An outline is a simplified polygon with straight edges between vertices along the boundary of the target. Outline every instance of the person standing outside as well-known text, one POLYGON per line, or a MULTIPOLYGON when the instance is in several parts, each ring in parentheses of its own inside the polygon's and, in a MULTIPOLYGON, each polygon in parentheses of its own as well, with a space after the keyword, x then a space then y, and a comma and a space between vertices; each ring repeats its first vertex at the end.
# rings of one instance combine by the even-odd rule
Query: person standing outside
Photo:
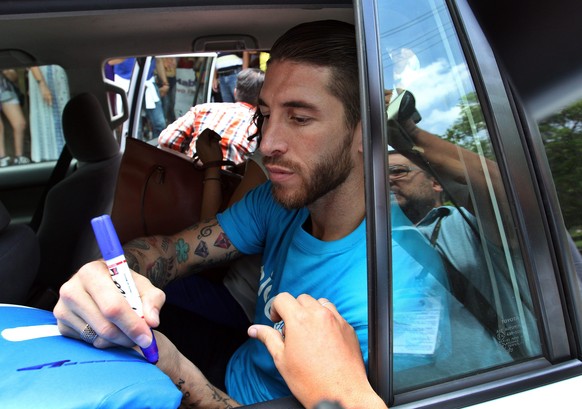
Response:
POLYGON ((64 69, 57 65, 44 65, 46 66, 30 67, 28 74, 28 78, 30 109, 29 117, 31 140, 31 158, 33 162, 49 161, 58 159, 65 145, 62 124, 62 113, 66 104, 70 98, 68 78, 64 69))
POLYGON ((0 117, 0 167, 11 165, 26 164, 32 162, 24 153, 24 146, 25 132, 27 124, 23 111, 14 83, 18 79, 18 75, 16 71, 12 69, 7 69, 0 72, 0 110, 4 115, 12 127, 13 135, 13 140, 14 158, 7 155, 5 143, 5 132, 3 120, 0 117))
POLYGON ((249 67, 250 56, 248 52, 237 53, 231 52, 220 52, 216 60, 216 64, 215 77, 213 83, 213 92, 220 92, 221 102, 234 102, 235 100, 234 90, 236 85, 237 76, 240 71, 249 67))
POLYGON ((250 154, 256 149, 256 140, 249 140, 249 138, 257 133, 257 128, 253 121, 258 101, 258 97, 264 80, 264 72, 255 68, 249 68, 241 71, 237 76, 235 92, 235 102, 229 103, 213 103, 199 104, 193 107, 184 115, 168 126, 160 135, 158 139, 159 146, 179 151, 193 157, 196 152, 196 141, 201 132, 210 128, 221 136, 220 144, 222 149, 223 159, 239 164, 245 161, 250 154))

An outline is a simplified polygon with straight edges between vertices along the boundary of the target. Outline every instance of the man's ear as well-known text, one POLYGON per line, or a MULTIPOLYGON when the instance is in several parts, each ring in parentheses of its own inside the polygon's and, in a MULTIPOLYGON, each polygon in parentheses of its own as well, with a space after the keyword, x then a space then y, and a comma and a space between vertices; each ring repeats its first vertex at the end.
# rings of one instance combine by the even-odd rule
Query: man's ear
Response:
POLYGON ((440 193, 444 192, 444 190, 441 184, 434 178, 432 180, 433 190, 436 192, 440 193))

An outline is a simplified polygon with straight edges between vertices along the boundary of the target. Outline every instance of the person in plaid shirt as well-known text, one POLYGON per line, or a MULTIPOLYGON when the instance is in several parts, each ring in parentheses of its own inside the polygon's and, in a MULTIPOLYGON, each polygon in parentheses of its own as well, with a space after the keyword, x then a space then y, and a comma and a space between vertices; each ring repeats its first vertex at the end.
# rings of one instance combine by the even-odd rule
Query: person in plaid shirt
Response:
POLYGON ((250 140, 248 138, 257 132, 257 128, 253 121, 253 117, 256 109, 259 93, 263 83, 264 75, 263 71, 255 68, 243 69, 238 75, 235 92, 236 103, 209 103, 196 105, 161 132, 158 141, 159 146, 172 149, 186 154, 194 158, 197 137, 204 129, 209 128, 221 136, 221 146, 223 153, 223 159, 239 164, 245 161, 248 155, 256 149, 256 139, 250 140))

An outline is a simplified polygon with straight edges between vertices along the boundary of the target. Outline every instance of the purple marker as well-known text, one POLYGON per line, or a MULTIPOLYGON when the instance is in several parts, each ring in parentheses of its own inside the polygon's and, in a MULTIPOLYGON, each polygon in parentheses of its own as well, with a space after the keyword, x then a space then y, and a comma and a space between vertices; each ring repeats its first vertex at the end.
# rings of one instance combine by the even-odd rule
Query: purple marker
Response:
MULTIPOLYGON (((126 299, 134 311, 143 319, 143 309, 141 300, 123 252, 122 247, 109 215, 104 215, 93 219, 91 223, 100 249, 103 257, 110 271, 111 276, 115 284, 126 299)), ((149 347, 141 349, 146 359, 151 363, 157 363, 159 358, 156 340, 152 330, 152 342, 149 347)))

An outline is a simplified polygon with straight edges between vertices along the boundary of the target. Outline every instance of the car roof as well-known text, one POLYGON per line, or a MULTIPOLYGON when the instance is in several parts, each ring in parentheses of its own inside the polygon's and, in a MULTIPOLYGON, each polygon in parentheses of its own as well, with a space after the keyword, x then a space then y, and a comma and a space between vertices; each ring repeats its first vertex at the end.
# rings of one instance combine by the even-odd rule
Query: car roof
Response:
POLYGON ((150 55, 158 53, 182 53, 190 49, 194 40, 201 35, 221 35, 246 34, 256 39, 258 48, 267 49, 284 30, 300 22, 321 19, 354 20, 351 1, 317 1, 318 7, 303 1, 147 1, 25 1, 0 3, 0 49, 17 48, 23 49, 40 64, 56 63, 64 66, 71 63, 72 51, 81 58, 92 53, 104 58, 115 56, 150 55), (51 44, 68 44, 66 48, 55 49, 51 44))
MULTIPOLYGON (((256 48, 268 49, 276 38, 288 28, 302 21, 333 18, 353 22, 352 2, 347 0, 293 1, 249 0, 114 0, 106 1, 82 0, 21 0, 17 2, 0 2, 0 67, 12 67, 28 65, 58 64, 68 69, 84 69, 83 64, 94 66, 96 60, 102 62, 111 57, 181 53, 192 49, 192 42, 200 36, 219 35, 247 35, 256 40, 256 48), (53 44, 67 44, 67 47, 54 47, 53 44)), ((515 89, 530 113, 538 118, 553 112, 581 97, 582 81, 582 55, 579 51, 582 35, 582 26, 578 21, 582 6, 578 0, 561 0, 555 4, 520 0, 506 2, 487 0, 467 0, 498 58, 500 64, 507 72, 515 89)))

